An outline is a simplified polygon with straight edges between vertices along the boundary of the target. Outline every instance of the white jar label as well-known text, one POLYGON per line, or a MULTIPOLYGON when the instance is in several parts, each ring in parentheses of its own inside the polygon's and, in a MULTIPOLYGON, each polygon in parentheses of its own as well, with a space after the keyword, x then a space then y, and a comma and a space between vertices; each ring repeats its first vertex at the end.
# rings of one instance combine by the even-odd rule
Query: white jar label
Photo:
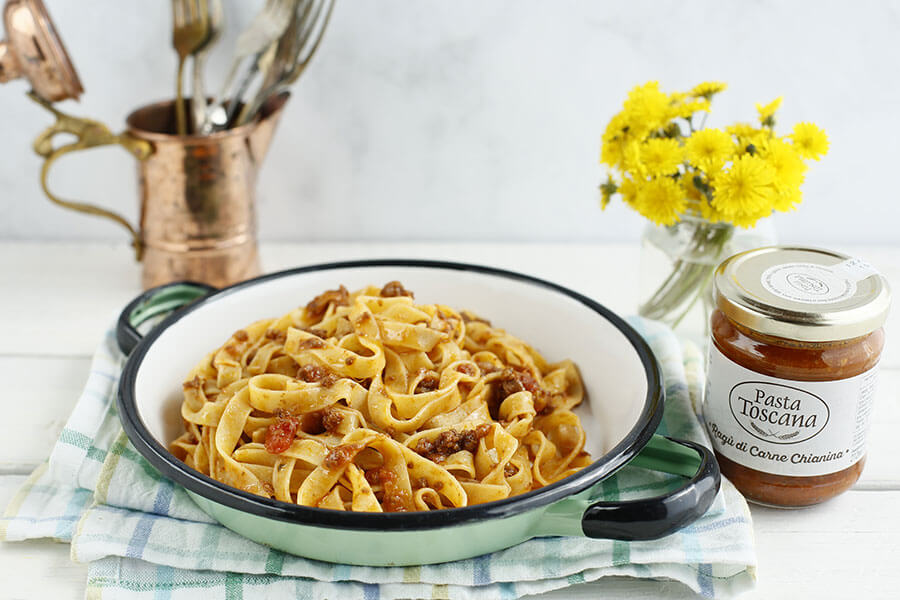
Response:
POLYGON ((865 442, 877 377, 877 366, 857 376, 836 381, 818 382, 788 380, 763 375, 739 365, 726 356, 711 342, 708 360, 708 376, 703 413, 715 450, 730 459, 749 468, 772 474, 792 476, 813 476, 834 473, 852 466, 865 454, 865 442))

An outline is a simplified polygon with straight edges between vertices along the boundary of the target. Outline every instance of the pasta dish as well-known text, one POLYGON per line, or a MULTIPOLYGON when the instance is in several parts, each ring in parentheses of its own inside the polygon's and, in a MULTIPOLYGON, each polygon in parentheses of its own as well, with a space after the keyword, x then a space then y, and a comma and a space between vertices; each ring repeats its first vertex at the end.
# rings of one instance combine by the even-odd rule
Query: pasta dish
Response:
POLYGON ((393 281, 380 288, 373 286, 351 293, 344 287, 326 292, 279 318, 258 321, 234 333, 223 345, 206 356, 186 377, 181 411, 186 431, 171 444, 171 451, 188 466, 235 488, 281 501, 328 509, 379 512, 415 511, 461 507, 498 500, 540 488, 575 473, 592 462, 584 448, 585 433, 573 408, 583 401, 583 387, 577 368, 570 359, 550 364, 530 345, 472 314, 437 304, 418 304, 401 283, 393 281))

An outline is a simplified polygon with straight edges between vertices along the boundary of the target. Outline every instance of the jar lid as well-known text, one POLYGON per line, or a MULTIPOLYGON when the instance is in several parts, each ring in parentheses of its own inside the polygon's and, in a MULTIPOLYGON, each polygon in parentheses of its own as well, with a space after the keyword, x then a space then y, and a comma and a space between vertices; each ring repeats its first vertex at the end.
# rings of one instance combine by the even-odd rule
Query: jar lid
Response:
POLYGON ((35 93, 49 102, 54 102, 66 99, 78 99, 83 89, 77 74, 42 0, 6 0, 2 18, 9 41, 0 41, 0 84, 23 76, 30 82, 35 93))
POLYGON ((881 327, 886 319, 890 303, 890 291, 887 281, 868 263, 837 252, 822 249, 782 246, 771 246, 748 251, 732 256, 718 266, 714 280, 715 305, 732 321, 762 334, 802 341, 832 341, 849 339, 867 334, 881 327))

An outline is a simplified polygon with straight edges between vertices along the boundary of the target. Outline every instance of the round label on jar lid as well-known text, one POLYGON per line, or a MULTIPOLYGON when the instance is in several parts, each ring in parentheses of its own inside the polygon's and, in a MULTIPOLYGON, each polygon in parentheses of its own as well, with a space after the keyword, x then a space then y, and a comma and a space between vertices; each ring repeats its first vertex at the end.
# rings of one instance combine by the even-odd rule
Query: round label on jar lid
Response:
POLYGON ((847 339, 864 335, 880 327, 886 318, 890 299, 890 293, 886 280, 866 261, 822 249, 775 246, 748 251, 729 258, 718 267, 715 279, 716 304, 732 321, 764 334, 803 341, 827 341, 847 339))
POLYGON ((850 259, 831 266, 812 263, 788 263, 771 266, 762 273, 761 282, 766 290, 787 300, 813 304, 821 304, 837 302, 851 298, 857 293, 857 282, 879 273, 871 265, 859 259, 850 259))

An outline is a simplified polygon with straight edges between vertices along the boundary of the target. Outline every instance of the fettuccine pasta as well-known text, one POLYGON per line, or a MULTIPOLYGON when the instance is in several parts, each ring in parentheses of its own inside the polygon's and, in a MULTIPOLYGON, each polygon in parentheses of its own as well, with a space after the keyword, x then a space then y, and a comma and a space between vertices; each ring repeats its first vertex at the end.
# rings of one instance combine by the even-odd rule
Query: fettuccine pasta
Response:
POLYGON ((339 510, 386 512, 444 509, 484 503, 531 491, 573 474, 592 462, 584 448, 585 434, 574 408, 583 400, 583 386, 575 365, 569 360, 551 364, 526 343, 474 315, 437 304, 418 304, 399 282, 391 282, 380 289, 374 286, 351 293, 344 287, 324 293, 280 318, 258 321, 234 333, 223 345, 204 358, 187 376, 181 410, 186 432, 171 444, 171 451, 190 467, 241 490, 290 503, 339 510))

